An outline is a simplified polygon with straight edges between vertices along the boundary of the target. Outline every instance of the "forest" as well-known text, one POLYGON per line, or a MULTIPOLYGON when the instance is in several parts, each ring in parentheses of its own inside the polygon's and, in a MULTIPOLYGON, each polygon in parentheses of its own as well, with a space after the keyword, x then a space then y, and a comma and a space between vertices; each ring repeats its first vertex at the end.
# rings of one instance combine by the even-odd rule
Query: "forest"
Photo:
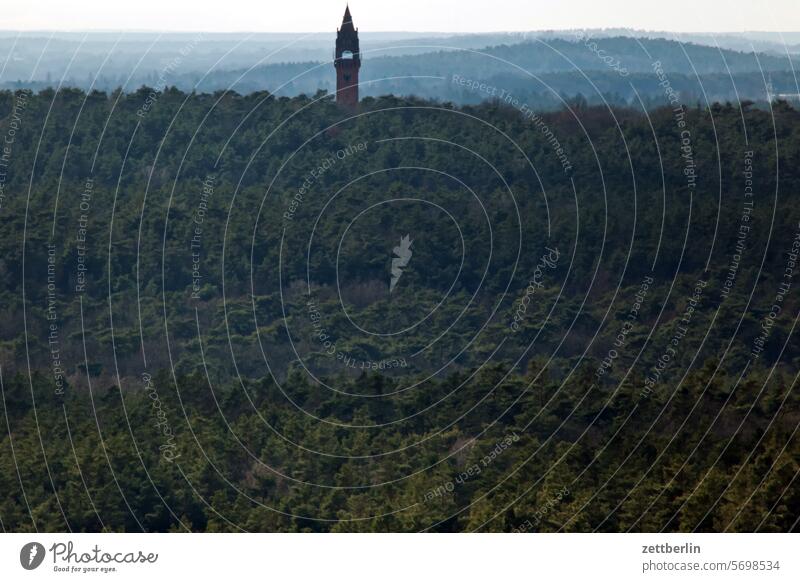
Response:
POLYGON ((0 523, 3 531, 647 531, 793 531, 800 519, 797 373, 800 365, 797 332, 800 237, 800 114, 790 103, 679 101, 672 72, 661 70, 655 80, 664 106, 605 104, 550 94, 554 106, 542 110, 499 78, 497 95, 471 104, 386 95, 366 96, 355 111, 342 108, 324 91, 284 98, 267 92, 186 92, 174 87, 143 87, 136 91, 24 90, 0 92, 0 397, 0 523))

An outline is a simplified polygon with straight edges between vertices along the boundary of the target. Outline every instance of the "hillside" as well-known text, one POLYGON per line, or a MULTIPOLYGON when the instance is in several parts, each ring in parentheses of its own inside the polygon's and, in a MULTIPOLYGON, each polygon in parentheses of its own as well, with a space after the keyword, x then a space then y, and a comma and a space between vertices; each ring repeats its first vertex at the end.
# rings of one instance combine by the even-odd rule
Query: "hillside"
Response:
MULTIPOLYGON (((781 54, 772 44, 769 52, 758 52, 728 38, 728 44, 742 50, 726 48, 725 38, 690 37, 708 44, 683 40, 680 36, 666 38, 611 36, 601 31, 554 33, 475 35, 454 36, 366 35, 363 41, 362 95, 413 95, 464 104, 493 99, 490 91, 465 88, 453 82, 453 76, 511 94, 538 109, 561 109, 563 100, 580 96, 591 103, 656 107, 667 102, 654 65, 666 73, 684 103, 749 100, 766 103, 770 94, 800 94, 794 73, 796 56, 788 48, 781 54)), ((291 96, 334 90, 334 74, 329 62, 332 39, 329 35, 256 35, 240 38, 233 35, 190 35, 144 36, 136 42, 109 34, 84 44, 72 38, 0 38, 0 48, 8 54, 0 79, 0 87, 41 89, 53 85, 110 91, 121 87, 130 92, 144 85, 160 89, 170 85, 185 91, 211 92, 230 89, 242 94, 267 90, 277 94, 291 96)))

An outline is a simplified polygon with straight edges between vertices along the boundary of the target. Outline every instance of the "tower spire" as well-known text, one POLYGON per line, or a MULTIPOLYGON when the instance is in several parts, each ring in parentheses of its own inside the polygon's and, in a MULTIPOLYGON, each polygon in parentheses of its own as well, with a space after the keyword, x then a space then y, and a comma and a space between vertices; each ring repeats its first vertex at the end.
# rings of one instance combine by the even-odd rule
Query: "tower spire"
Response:
POLYGON ((342 24, 340 30, 344 32, 353 32, 355 31, 353 23, 351 14, 349 10, 349 4, 347 4, 345 12, 343 17, 342 24))

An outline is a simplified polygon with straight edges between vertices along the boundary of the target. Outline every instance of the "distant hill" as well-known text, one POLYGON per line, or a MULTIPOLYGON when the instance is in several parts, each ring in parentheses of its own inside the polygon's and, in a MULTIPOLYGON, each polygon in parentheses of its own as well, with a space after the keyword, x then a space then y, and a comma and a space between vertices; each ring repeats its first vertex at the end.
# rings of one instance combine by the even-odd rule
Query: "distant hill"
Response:
MULTIPOLYGON (((765 102, 770 94, 800 94, 793 71, 798 57, 788 52, 755 53, 672 39, 604 35, 603 30, 582 33, 505 33, 474 35, 365 34, 363 40, 362 97, 390 94, 413 95, 464 104, 475 103, 507 93, 534 108, 559 108, 565 99, 581 98, 590 103, 665 104, 667 84, 686 102, 753 100, 765 102), (669 79, 658 78, 655 62, 669 79)), ((185 91, 211 92, 229 89, 242 94, 265 90, 287 96, 335 90, 333 69, 329 62, 333 35, 209 35, 136 35, 136 41, 107 34, 86 42, 67 36, 50 39, 40 37, 0 38, 0 50, 9 55, 0 71, 0 88, 41 88, 58 85, 110 91, 122 87, 130 91, 145 85, 160 88, 174 86, 185 91), (75 55, 71 65, 62 61, 75 55)), ((747 44, 768 41, 732 36, 694 35, 710 42, 747 44)))
MULTIPOLYGON (((765 101, 768 93, 797 93, 791 57, 749 53, 663 39, 641 39, 616 37, 594 40, 541 39, 480 49, 439 50, 417 55, 383 56, 380 50, 365 51, 361 76, 363 96, 392 94, 415 95, 460 103, 475 103, 509 94, 532 107, 548 109, 562 106, 562 100, 580 96, 592 103, 638 104, 638 100, 659 105, 667 102, 667 94, 654 66, 657 62, 683 102, 752 100, 765 101)), ((324 62, 267 65, 248 70, 214 72, 203 77, 191 74, 179 75, 174 80, 179 88, 210 92, 230 88, 242 94, 265 89, 284 95, 313 94, 318 90, 334 91, 333 69, 324 62)))

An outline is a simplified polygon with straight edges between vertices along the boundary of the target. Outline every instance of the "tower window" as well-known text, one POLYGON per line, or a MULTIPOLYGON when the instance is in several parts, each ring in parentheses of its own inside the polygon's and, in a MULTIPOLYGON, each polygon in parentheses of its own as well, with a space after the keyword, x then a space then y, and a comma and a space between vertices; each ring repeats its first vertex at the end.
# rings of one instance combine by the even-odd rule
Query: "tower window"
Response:
POLYGON ((355 57, 352 51, 346 50, 344 52, 343 50, 341 57, 342 59, 351 60, 355 57))

